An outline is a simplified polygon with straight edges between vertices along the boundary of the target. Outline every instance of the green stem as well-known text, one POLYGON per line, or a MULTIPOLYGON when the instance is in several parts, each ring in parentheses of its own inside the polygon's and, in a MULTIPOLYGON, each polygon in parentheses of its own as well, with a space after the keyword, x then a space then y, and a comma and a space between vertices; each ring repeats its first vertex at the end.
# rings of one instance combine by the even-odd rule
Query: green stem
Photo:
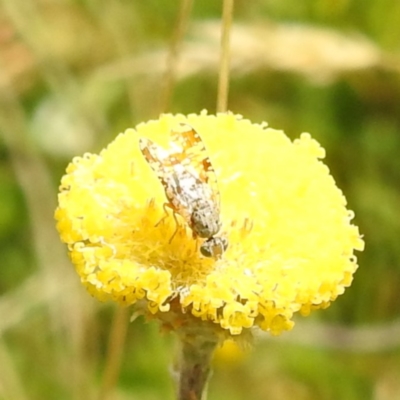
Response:
POLYGON ((181 343, 181 356, 179 368, 178 396, 177 400, 206 400, 207 394, 207 385, 211 372, 211 362, 213 354, 217 344, 217 341, 203 340, 191 341, 184 338, 181 343))
POLYGON ((193 0, 181 0, 181 4, 178 19, 176 23, 167 57, 166 70, 163 79, 163 89, 161 93, 161 112, 168 112, 170 107, 176 78, 176 74, 177 64, 182 43, 188 25, 193 4, 193 0))
POLYGON ((230 35, 233 16, 234 0, 224 0, 223 3, 222 28, 221 43, 221 48, 219 68, 218 94, 217 97, 217 112, 226 112, 228 104, 229 83, 230 67, 230 35))

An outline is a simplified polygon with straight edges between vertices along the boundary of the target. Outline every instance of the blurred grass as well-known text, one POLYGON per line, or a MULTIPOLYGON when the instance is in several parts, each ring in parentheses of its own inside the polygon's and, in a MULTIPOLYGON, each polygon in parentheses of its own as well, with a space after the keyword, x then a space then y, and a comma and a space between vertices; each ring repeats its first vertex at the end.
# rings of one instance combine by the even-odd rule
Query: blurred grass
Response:
MULTIPOLYGON (((400 59, 399 54, 400 4, 397 0, 376 1, 370 0, 236 1, 233 39, 230 109, 256 122, 265 120, 275 128, 283 128, 292 139, 307 130, 327 149, 327 162, 356 215, 355 219, 366 239, 366 251, 358 255, 360 267, 352 286, 328 309, 298 322, 309 341, 304 343, 295 331, 278 340, 261 337, 251 355, 234 361, 221 355, 211 384, 210 399, 370 399, 383 400, 400 398, 400 387, 396 378, 400 369, 400 336, 398 327, 400 303, 400 184, 400 59), (351 347, 353 337, 367 339, 364 348, 351 347), (317 334, 306 321, 325 328, 317 334)), ((42 399, 98 399, 108 355, 106 350, 115 307, 97 304, 82 290, 56 234, 52 217, 59 180, 69 159, 86 151, 98 151, 120 131, 159 114, 166 52, 178 17, 179 3, 167 1, 125 2, 72 1, 4 0, 0 3, 0 214, 0 400, 42 399)), ((190 24, 183 47, 171 107, 172 112, 199 112, 203 107, 214 113, 216 103, 220 2, 208 0, 194 3, 190 24)), ((129 323, 120 376, 109 399, 173 399, 173 389, 168 370, 173 352, 172 338, 159 335, 155 324, 129 323)))

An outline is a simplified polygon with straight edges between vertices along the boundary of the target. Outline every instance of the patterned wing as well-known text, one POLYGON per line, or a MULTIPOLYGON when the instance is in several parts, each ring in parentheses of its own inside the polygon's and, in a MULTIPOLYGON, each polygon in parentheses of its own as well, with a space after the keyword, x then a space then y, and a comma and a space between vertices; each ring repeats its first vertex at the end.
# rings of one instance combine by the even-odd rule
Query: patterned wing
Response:
POLYGON ((164 178, 169 172, 170 166, 170 162, 165 162, 168 160, 169 156, 168 152, 163 148, 147 138, 139 138, 139 147, 143 155, 148 163, 156 174, 159 179, 164 183, 164 178))
POLYGON ((167 205, 181 215, 188 223, 193 210, 187 195, 187 191, 183 185, 189 176, 193 181, 192 175, 188 174, 174 154, 160 146, 156 144, 148 138, 139 138, 139 147, 146 160, 162 184, 168 201, 167 205))
POLYGON ((186 123, 181 123, 171 130, 171 134, 172 150, 171 155, 187 168, 193 168, 197 173, 201 181, 207 184, 211 187, 213 194, 215 203, 219 206, 219 191, 218 191, 216 175, 201 137, 195 129, 186 123))

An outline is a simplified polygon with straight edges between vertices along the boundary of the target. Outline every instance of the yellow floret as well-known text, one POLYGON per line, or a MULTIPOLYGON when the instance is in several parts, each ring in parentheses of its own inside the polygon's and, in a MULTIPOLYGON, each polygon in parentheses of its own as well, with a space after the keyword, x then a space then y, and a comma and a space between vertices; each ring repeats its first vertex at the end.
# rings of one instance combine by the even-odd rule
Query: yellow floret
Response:
POLYGON ((346 200, 321 160, 326 152, 308 133, 293 142, 282 132, 229 113, 215 116, 204 113, 197 115, 163 115, 157 120, 144 123, 121 134, 98 155, 87 154, 73 160, 61 182, 56 219, 61 238, 68 246, 71 258, 82 281, 92 295, 103 301, 112 300, 125 305, 135 305, 137 311, 159 319, 174 327, 192 323, 207 324, 223 334, 238 335, 256 326, 275 335, 292 328, 292 316, 298 312, 306 315, 312 310, 326 307, 350 285, 357 266, 354 250, 362 250, 364 245, 357 228, 351 221, 355 214, 346 209, 346 200), (191 230, 180 216, 176 215, 178 226, 171 212, 166 216, 164 206, 166 198, 163 186, 144 158, 138 147, 139 137, 146 137, 167 148, 170 130, 180 122, 188 123, 197 130, 205 144, 212 164, 216 171, 221 204, 222 235, 229 239, 229 247, 220 259, 204 258, 198 250, 203 239, 194 239, 191 230))

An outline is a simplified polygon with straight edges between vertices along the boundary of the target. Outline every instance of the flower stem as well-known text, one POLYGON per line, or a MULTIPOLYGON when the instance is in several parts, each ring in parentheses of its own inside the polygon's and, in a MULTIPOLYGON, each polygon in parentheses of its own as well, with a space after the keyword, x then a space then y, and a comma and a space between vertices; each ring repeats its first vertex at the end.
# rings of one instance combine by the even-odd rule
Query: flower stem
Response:
POLYGON ((207 340, 199 340, 191 341, 184 338, 181 343, 181 356, 179 368, 178 396, 177 397, 178 400, 206 400, 207 394, 207 385, 211 372, 211 362, 213 354, 217 344, 217 341, 207 340))
POLYGON ((172 37, 167 57, 166 68, 163 79, 163 88, 161 94, 161 112, 168 112, 170 107, 175 83, 177 64, 182 43, 190 18, 190 16, 193 4, 193 0, 181 0, 179 14, 172 37))
POLYGON ((219 70, 218 95, 217 98, 217 112, 227 112, 229 85, 230 59, 230 34, 233 16, 234 0, 224 0, 223 3, 222 29, 221 40, 221 48, 219 70))

